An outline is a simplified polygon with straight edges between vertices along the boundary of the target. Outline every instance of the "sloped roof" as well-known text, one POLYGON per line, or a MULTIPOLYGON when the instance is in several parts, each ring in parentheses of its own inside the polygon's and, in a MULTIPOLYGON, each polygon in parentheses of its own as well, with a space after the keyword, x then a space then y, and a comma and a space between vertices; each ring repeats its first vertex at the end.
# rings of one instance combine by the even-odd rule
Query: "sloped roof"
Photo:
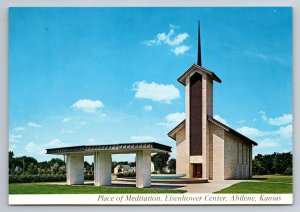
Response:
MULTIPOLYGON (((236 135, 246 141, 252 144, 253 145, 257 146, 258 144, 254 141, 247 137, 241 134, 233 129, 222 123, 212 117, 208 115, 207 117, 208 121, 209 121, 214 124, 222 128, 226 131, 236 135)), ((185 126, 185 120, 183 120, 183 121, 170 131, 168 134, 169 137, 175 140, 176 138, 175 136, 177 132, 185 126)))
POLYGON ((191 67, 178 78, 177 81, 184 85, 185 85, 185 80, 186 78, 191 72, 199 70, 204 72, 208 74, 212 79, 220 83, 222 82, 220 78, 213 72, 203 67, 196 64, 193 64, 191 67))
POLYGON ((169 137, 175 140, 177 138, 175 136, 176 134, 181 128, 185 126, 185 118, 183 121, 179 123, 176 127, 171 130, 168 134, 169 137))
POLYGON ((241 138, 245 140, 253 145, 257 146, 258 144, 256 142, 245 136, 233 129, 224 124, 219 121, 208 115, 207 117, 210 122, 222 128, 226 131, 236 135, 241 138))

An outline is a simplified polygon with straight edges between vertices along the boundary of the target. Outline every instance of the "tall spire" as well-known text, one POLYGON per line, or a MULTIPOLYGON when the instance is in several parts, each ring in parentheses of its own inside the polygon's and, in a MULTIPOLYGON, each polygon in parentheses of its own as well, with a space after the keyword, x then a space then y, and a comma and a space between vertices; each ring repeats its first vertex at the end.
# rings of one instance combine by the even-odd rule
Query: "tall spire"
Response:
POLYGON ((201 53, 201 47, 200 32, 200 22, 198 19, 198 52, 197 61, 197 65, 202 66, 201 53))

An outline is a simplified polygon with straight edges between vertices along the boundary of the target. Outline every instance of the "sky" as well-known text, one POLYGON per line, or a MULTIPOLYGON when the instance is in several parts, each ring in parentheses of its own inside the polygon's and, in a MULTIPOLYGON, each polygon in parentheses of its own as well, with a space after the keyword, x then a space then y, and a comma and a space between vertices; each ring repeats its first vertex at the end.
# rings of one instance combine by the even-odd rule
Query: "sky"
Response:
MULTIPOLYGON (((214 82, 214 117, 257 142, 258 146, 253 148, 253 155, 292 151, 292 13, 291 8, 262 7, 258 8, 187 8, 9 8, 9 148, 17 156, 28 155, 43 161, 57 156, 44 154, 46 148, 76 145, 105 144, 133 142, 158 142, 172 147, 171 157, 176 157, 176 142, 168 137, 167 133, 185 118, 185 99, 184 86, 176 80, 197 60, 197 21, 200 20, 201 30, 202 65, 219 76, 223 80, 221 84, 214 82)), ((134 155, 114 155, 113 160, 134 160, 134 155)))

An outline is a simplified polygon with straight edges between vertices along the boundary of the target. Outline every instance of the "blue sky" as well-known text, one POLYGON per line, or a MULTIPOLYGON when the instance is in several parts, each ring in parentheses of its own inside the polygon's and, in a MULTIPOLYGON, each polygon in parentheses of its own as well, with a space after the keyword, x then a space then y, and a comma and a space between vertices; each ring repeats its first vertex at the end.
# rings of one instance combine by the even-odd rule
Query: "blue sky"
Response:
MULTIPOLYGON (((201 21, 202 65, 215 72, 222 80, 222 84, 214 83, 214 116, 219 120, 258 142, 259 146, 254 148, 254 154, 291 151, 292 147, 292 13, 291 8, 269 8, 10 8, 9 15, 9 136, 10 148, 16 156, 27 155, 33 156, 40 160, 46 160, 54 156, 44 155, 45 148, 72 145, 156 141, 173 147, 172 157, 175 157, 175 141, 168 138, 167 133, 184 118, 184 86, 177 82, 178 77, 197 61, 197 20, 201 21)), ((132 156, 113 156, 115 160, 134 160, 132 156)))

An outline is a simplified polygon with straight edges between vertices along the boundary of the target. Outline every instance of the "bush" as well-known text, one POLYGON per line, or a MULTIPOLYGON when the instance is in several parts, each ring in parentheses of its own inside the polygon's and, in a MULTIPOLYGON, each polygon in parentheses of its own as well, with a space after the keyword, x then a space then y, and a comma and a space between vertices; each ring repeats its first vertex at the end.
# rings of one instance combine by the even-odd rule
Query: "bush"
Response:
POLYGON ((287 175, 292 175, 293 173, 293 171, 291 167, 290 167, 286 168, 286 169, 284 174, 287 175))
MULTIPOLYGON (((42 182, 57 182, 66 181, 66 175, 9 175, 9 183, 25 183, 42 182)), ((93 180, 95 176, 91 175, 86 175, 84 176, 85 180, 93 180)))
POLYGON ((176 174, 176 171, 174 170, 170 170, 168 174, 176 174))
POLYGON ((119 178, 133 177, 136 177, 136 173, 131 173, 127 172, 129 173, 118 173, 117 176, 119 178))
POLYGON ((87 180, 94 180, 94 175, 90 174, 88 174, 84 176, 84 179, 87 180))
POLYGON ((9 183, 24 183, 41 182, 51 182, 66 181, 66 176, 64 175, 10 175, 9 178, 9 183))

